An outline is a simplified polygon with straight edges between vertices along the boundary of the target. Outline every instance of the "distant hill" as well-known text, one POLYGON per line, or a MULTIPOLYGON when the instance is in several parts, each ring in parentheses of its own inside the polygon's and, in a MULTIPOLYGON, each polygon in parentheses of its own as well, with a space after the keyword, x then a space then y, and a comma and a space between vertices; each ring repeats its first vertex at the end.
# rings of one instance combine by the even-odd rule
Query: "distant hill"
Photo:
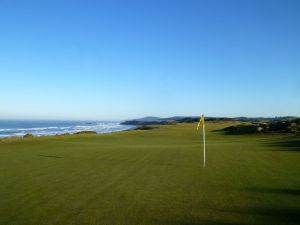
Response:
POLYGON ((157 121, 162 119, 158 117, 148 116, 150 117, 144 117, 139 119, 135 119, 135 121, 157 121))
MULTIPOLYGON (((137 119, 129 120, 123 122, 120 124, 127 125, 141 126, 146 125, 164 125, 178 123, 193 123, 199 121, 199 117, 192 117, 176 116, 167 118, 163 118, 150 116, 151 117, 146 117, 137 119)), ((270 118, 258 117, 254 118, 244 117, 237 117, 233 118, 225 117, 206 117, 205 120, 208 121, 238 121, 242 122, 261 123, 287 121, 295 119, 298 119, 295 117, 278 117, 270 118)))
POLYGON ((164 125, 177 123, 184 122, 195 122, 200 118, 196 117, 187 117, 179 116, 175 116, 173 117, 166 118, 154 117, 147 117, 136 119, 125 121, 120 124, 125 125, 136 125, 140 126, 147 125, 164 125))

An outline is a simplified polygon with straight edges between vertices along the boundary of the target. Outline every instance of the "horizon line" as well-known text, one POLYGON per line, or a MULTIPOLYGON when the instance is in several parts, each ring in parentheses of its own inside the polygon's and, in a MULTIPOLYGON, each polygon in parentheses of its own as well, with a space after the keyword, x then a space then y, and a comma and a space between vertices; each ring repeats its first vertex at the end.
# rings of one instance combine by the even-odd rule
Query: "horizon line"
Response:
MULTIPOLYGON (((177 117, 188 118, 194 118, 201 117, 202 114, 200 114, 196 116, 170 116, 166 117, 162 116, 144 116, 126 119, 111 119, 81 118, 27 118, 21 117, 17 118, 17 117, 14 118, 0 117, 0 120, 10 120, 37 121, 108 121, 106 122, 121 121, 134 120, 152 117, 155 118, 165 119, 177 117)), ((266 119, 279 118, 287 118, 300 117, 300 116, 294 115, 281 115, 279 116, 204 116, 207 118, 229 118, 233 119, 234 118, 249 118, 253 119, 258 118, 266 119)))

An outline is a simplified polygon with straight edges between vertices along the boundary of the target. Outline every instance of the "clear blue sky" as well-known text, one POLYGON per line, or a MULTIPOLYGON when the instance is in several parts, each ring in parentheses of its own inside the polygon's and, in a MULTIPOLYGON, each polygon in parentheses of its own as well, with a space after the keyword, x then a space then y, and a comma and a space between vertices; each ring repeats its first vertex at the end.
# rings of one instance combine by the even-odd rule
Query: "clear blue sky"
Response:
POLYGON ((240 0, 206 1, 196 0, 166 1, 160 0, 138 1, 127 1, 51 0, 23 1, 0 0, 0 91, 1 97, 0 118, 73 119, 126 119, 152 115, 156 116, 197 115, 204 113, 209 116, 269 116, 300 115, 300 0, 281 0, 240 0))

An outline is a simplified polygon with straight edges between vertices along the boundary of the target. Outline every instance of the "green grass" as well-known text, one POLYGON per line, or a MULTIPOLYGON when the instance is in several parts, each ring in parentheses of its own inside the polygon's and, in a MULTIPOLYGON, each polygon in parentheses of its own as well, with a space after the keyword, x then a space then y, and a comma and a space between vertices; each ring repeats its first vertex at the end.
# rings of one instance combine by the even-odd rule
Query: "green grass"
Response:
POLYGON ((248 224, 300 224, 300 152, 299 137, 291 135, 226 135, 221 132, 211 132, 233 124, 225 123, 207 123, 207 168, 203 168, 201 132, 195 132, 196 124, 183 124, 164 126, 151 130, 140 130, 98 135, 91 134, 7 140, 0 140, 0 224, 7 225, 97 224, 105 225, 182 224, 180 225, 213 224, 229 225, 248 224))

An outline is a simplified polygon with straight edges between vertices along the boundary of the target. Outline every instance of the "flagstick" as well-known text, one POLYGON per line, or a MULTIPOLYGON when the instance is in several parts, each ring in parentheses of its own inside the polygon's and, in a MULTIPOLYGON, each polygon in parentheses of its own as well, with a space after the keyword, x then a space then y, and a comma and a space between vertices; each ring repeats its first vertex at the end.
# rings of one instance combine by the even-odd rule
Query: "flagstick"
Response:
POLYGON ((206 162, 206 158, 205 145, 205 125, 203 122, 203 140, 204 154, 204 169, 206 165, 205 166, 206 162))

